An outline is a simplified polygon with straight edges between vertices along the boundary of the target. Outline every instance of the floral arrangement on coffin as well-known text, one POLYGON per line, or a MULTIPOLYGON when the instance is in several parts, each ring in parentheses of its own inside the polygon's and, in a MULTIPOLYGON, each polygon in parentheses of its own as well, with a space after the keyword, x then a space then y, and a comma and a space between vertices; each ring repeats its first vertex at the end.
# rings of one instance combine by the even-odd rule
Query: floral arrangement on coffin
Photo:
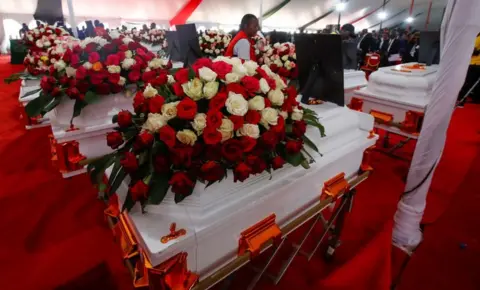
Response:
POLYGON ((261 53, 261 55, 258 59, 258 63, 268 65, 273 72, 277 73, 283 77, 290 79, 296 79, 298 76, 298 69, 296 65, 296 55, 295 44, 286 42, 288 43, 276 43, 272 46, 266 45, 261 53))
POLYGON ((212 30, 208 30, 204 32, 199 36, 199 41, 200 47, 205 56, 216 58, 215 57, 223 55, 229 44, 232 38, 231 35, 221 31, 212 30))
POLYGON ((21 79, 38 79, 38 76, 47 72, 50 65, 50 59, 48 56, 48 50, 60 43, 70 40, 72 38, 68 32, 62 28, 44 24, 43 24, 37 28, 27 31, 23 40, 22 40, 27 47, 28 51, 23 63, 27 71, 13 74, 4 80, 7 84, 21 79))
POLYGON ((101 97, 122 92, 131 83, 142 87, 146 81, 154 81, 167 75, 164 69, 170 64, 164 60, 158 58, 139 43, 122 36, 120 38, 114 39, 110 42, 101 37, 87 38, 71 48, 58 47, 49 54, 53 61, 47 76, 42 77, 40 86, 41 92, 39 97, 29 102, 25 108, 28 115, 33 116, 43 115, 55 108, 65 96, 75 101, 72 119, 80 115, 83 108, 96 101, 101 97))
POLYGON ((317 151, 316 147, 305 135, 307 125, 316 126, 323 137, 323 128, 313 111, 301 107, 296 100, 297 92, 293 87, 287 87, 281 77, 274 73, 265 65, 261 67, 254 61, 243 62, 237 58, 220 57, 212 61, 207 58, 200 59, 189 69, 180 69, 172 76, 167 76, 168 82, 159 86, 151 81, 144 90, 136 93, 133 103, 134 112, 122 111, 112 119, 119 126, 107 135, 107 143, 114 152, 91 162, 88 166, 92 181, 98 185, 105 198, 111 197, 125 178, 130 177, 129 191, 123 208, 130 210, 136 202, 140 202, 143 210, 147 204, 159 204, 170 188, 175 195, 175 201, 179 202, 191 194, 197 182, 209 185, 223 180, 229 171, 233 172, 234 181, 242 182, 250 176, 278 169, 287 163, 308 168, 311 157, 305 149, 305 145, 317 151), (108 185, 103 183, 104 171, 113 165, 108 185))
POLYGON ((149 44, 153 46, 161 46, 163 50, 166 46, 166 34, 165 30, 161 29, 150 29, 150 30, 142 32, 140 32, 140 42, 149 44))

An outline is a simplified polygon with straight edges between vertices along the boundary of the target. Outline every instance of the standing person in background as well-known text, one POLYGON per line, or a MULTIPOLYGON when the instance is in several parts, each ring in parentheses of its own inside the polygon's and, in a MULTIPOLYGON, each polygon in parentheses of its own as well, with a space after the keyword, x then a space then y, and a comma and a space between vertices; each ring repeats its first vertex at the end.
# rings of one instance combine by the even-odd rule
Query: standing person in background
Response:
POLYGON ((225 56, 230 57, 235 56, 245 60, 249 60, 256 61, 255 50, 255 43, 252 38, 256 35, 260 28, 259 26, 259 22, 256 16, 252 14, 245 14, 242 19, 240 26, 240 30, 237 34, 232 40, 229 44, 225 53, 225 56))
POLYGON ((348 69, 353 70, 357 69, 358 64, 357 61, 357 45, 356 40, 355 29, 352 24, 345 24, 341 29, 340 33, 342 38, 342 42, 343 64, 343 69, 348 69))
MULTIPOLYGON (((465 81, 465 82, 459 94, 458 99, 462 101, 458 106, 462 108, 466 101, 466 98, 462 100, 462 99, 480 78, 480 32, 475 39, 475 45, 471 60, 465 81)), ((480 82, 469 95, 472 99, 474 103, 480 103, 480 82)))
POLYGON ((365 58, 366 54, 375 50, 375 41, 373 38, 372 34, 368 33, 368 29, 363 29, 361 33, 360 32, 359 40, 357 46, 358 55, 359 59, 360 66, 362 66, 365 58))
POLYGON ((407 60, 411 59, 407 56, 409 55, 408 46, 409 35, 408 31, 405 31, 401 33, 401 36, 398 42, 399 42, 399 52, 402 58, 402 62, 405 63, 410 61, 407 60))

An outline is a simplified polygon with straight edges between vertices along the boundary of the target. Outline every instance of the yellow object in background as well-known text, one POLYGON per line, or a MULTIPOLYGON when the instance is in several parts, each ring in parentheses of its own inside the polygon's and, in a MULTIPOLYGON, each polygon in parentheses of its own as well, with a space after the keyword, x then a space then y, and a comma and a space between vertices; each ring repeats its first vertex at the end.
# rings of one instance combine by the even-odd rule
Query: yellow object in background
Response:
POLYGON ((478 36, 477 36, 475 41, 475 45, 474 49, 479 53, 472 55, 471 60, 470 66, 471 65, 480 65, 480 35, 478 36))

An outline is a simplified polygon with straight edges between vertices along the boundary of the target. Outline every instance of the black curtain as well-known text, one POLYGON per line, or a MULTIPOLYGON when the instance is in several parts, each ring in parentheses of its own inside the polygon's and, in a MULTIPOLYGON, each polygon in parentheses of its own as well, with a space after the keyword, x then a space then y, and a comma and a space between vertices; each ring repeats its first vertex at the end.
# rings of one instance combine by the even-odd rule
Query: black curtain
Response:
POLYGON ((63 22, 64 20, 62 6, 62 0, 37 0, 37 7, 34 15, 34 19, 42 21, 52 25, 58 21, 63 22))

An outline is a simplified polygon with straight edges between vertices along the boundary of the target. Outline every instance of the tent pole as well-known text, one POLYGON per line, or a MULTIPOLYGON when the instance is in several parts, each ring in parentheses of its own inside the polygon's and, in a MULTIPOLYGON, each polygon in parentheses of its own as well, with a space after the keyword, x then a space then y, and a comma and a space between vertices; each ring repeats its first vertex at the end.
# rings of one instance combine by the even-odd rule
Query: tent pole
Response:
POLYGON ((338 17, 338 30, 340 31, 341 16, 341 12, 339 12, 338 17))
MULTIPOLYGON (((414 0, 412 0, 411 3, 409 13, 409 17, 411 18, 412 16, 414 4, 414 0)), ((407 31, 410 31, 411 26, 412 25, 408 24, 407 29, 407 31)))
POLYGON ((68 7, 69 13, 69 23, 70 23, 73 34, 76 37, 74 38, 78 38, 78 36, 77 25, 76 25, 74 12, 72 0, 67 0, 68 7))
POLYGON ((259 17, 258 17, 260 29, 262 28, 263 16, 263 0, 260 0, 260 5, 259 10, 260 14, 259 12, 259 17))
MULTIPOLYGON (((382 12, 386 12, 385 11, 386 0, 383 0, 382 11, 382 12)), ((379 31, 383 30, 382 29, 383 21, 383 18, 380 23, 379 31)))
POLYGON ((430 21, 431 10, 432 6, 432 0, 429 2, 429 6, 425 25, 425 30, 429 29, 428 28, 428 25, 430 21))

